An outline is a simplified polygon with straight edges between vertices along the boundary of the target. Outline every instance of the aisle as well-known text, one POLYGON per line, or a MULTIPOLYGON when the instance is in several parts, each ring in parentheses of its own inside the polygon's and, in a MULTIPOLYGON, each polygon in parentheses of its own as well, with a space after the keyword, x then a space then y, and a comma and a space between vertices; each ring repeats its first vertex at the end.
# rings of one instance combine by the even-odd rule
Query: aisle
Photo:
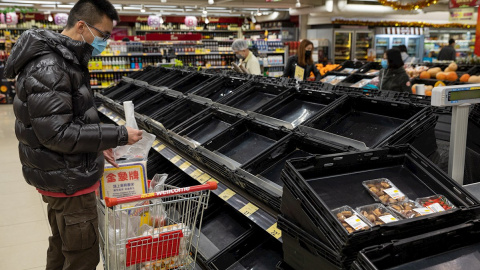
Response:
MULTIPOLYGON (((46 214, 46 205, 42 200, 40 194, 32 187, 27 184, 22 176, 21 167, 18 155, 18 142, 15 136, 14 129, 14 114, 11 105, 0 105, 0 218, 0 269, 17 270, 24 270, 29 269, 36 270, 45 269, 46 253, 50 231, 46 214)), ((104 268, 100 265, 96 270, 104 268)))

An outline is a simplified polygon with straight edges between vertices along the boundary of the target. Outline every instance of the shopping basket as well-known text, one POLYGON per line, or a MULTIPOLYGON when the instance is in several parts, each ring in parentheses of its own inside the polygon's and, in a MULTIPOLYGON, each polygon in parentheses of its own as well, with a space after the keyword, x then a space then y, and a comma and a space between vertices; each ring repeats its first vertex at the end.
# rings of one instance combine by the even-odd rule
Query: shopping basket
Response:
POLYGON ((104 260, 104 266, 106 270, 142 270, 194 269, 200 234, 204 209, 207 207, 210 191, 217 188, 217 182, 210 181, 202 185, 181 188, 165 185, 162 191, 120 198, 107 198, 103 201, 99 199, 97 205, 99 216, 100 247, 104 260))

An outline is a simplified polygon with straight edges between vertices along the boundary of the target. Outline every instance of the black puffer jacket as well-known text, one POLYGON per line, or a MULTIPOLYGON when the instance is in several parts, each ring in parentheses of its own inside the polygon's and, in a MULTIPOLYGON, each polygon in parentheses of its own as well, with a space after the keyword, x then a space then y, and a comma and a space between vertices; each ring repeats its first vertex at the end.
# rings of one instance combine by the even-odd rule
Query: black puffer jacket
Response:
POLYGON ((23 173, 27 183, 39 189, 52 192, 62 192, 68 195, 92 186, 102 177, 104 166, 103 150, 126 144, 128 140, 127 128, 100 124, 89 83, 88 62, 93 48, 87 43, 73 40, 63 35, 46 30, 27 30, 16 43, 6 64, 5 73, 6 78, 17 78, 16 88, 17 94, 14 101, 14 110, 16 117, 15 130, 19 143, 20 160, 23 166, 23 173))

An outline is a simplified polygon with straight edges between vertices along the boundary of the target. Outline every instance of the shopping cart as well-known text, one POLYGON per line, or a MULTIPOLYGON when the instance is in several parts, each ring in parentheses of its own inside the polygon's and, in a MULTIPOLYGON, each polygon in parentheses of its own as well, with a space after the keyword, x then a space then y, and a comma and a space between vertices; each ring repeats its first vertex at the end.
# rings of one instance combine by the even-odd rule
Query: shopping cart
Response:
POLYGON ((105 201, 98 200, 97 207, 99 214, 100 249, 104 259, 104 266, 106 270, 144 270, 194 269, 204 209, 207 207, 210 191, 217 188, 217 182, 210 181, 205 184, 196 186, 181 188, 165 185, 163 191, 156 192, 120 198, 105 198, 105 201))

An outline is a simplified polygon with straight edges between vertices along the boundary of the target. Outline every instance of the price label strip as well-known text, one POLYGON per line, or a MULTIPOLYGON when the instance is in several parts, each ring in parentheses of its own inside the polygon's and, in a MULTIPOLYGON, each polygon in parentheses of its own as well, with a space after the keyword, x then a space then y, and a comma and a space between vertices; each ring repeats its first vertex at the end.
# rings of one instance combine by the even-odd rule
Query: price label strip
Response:
POLYGON ((186 171, 192 164, 190 162, 186 161, 184 163, 179 166, 179 167, 182 171, 186 171))
POLYGON ((191 173, 190 174, 190 175, 192 178, 197 180, 199 177, 200 176, 203 174, 204 174, 201 170, 197 169, 195 170, 191 173))
POLYGON ((176 164, 180 159, 181 161, 181 156, 177 155, 175 156, 171 159, 169 160, 174 164, 176 164))
POLYGON ((225 201, 227 201, 236 194, 235 192, 230 189, 226 189, 226 190, 222 192, 219 196, 219 197, 225 201))
POLYGON ((277 223, 274 223, 272 226, 267 229, 267 232, 277 239, 281 238, 282 234, 281 229, 280 231, 277 227, 277 223))
POLYGON ((259 208, 252 204, 253 203, 249 203, 243 207, 238 211, 243 214, 247 217, 248 217, 255 213, 259 208))
POLYGON ((206 183, 207 181, 211 179, 210 175, 209 175, 205 173, 206 174, 204 174, 199 177, 198 178, 197 180, 202 184, 206 183))

